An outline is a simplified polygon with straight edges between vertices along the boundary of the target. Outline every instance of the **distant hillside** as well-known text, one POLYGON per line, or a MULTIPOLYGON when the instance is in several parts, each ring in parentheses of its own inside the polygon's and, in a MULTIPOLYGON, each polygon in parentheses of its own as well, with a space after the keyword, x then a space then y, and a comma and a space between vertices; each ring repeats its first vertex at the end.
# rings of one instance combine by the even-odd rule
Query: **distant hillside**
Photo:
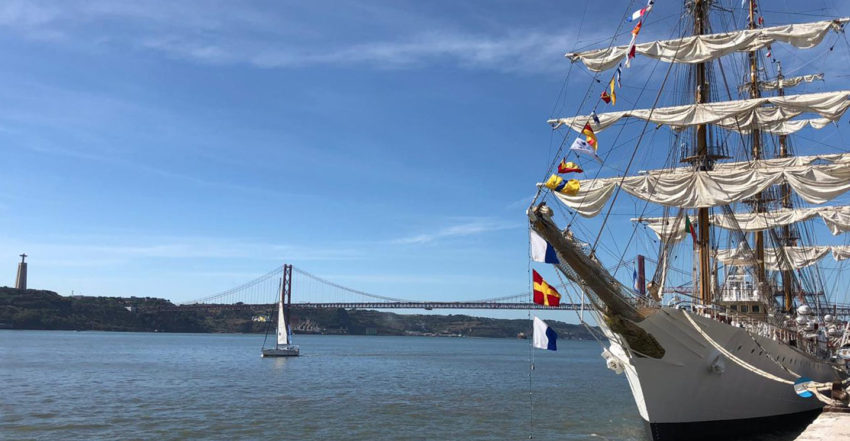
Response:
MULTIPOLYGON (((150 332, 216 332, 261 333, 274 324, 262 320, 275 317, 274 310, 264 314, 237 310, 203 311, 180 310, 168 300, 148 297, 115 297, 61 296, 52 291, 36 290, 21 290, 0 286, 0 328, 23 329, 125 331, 150 332)), ((368 310, 318 309, 293 308, 291 324, 295 333, 347 334, 354 335, 410 335, 461 336, 516 338, 519 333, 531 334, 529 321, 524 319, 509 320, 456 315, 406 315, 368 310)), ((583 326, 554 321, 548 321, 563 339, 588 339, 592 338, 583 326)))
POLYGON ((173 306, 171 302, 163 299, 151 298, 92 297, 80 296, 65 297, 51 291, 39 290, 22 290, 6 287, 0 287, 0 327, 17 329, 78 330, 133 331, 198 332, 211 332, 200 315, 190 312, 175 311, 166 313, 156 312, 156 307, 173 306))

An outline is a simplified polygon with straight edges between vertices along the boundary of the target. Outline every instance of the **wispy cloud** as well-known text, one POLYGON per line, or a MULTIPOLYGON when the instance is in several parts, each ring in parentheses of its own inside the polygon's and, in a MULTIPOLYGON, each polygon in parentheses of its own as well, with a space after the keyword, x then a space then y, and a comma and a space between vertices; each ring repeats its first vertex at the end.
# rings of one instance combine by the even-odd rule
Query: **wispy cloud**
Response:
POLYGON ((397 244, 422 244, 432 242, 443 239, 470 236, 491 232, 505 230, 517 227, 517 224, 504 222, 490 219, 480 219, 459 223, 441 228, 436 231, 427 233, 422 233, 394 240, 391 242, 397 244))
POLYGON ((255 41, 228 42, 215 39, 201 40, 186 36, 158 37, 147 39, 142 43, 143 47, 163 52, 173 57, 214 64, 248 64, 262 68, 298 68, 318 65, 335 66, 364 66, 385 69, 399 69, 419 67, 430 63, 449 62, 465 68, 495 70, 510 72, 548 72, 559 70, 564 65, 561 58, 569 36, 565 34, 554 35, 533 30, 511 32, 506 35, 479 35, 455 33, 424 33, 398 40, 363 42, 329 50, 292 48, 278 45, 270 48, 255 41))
MULTIPOLYGON (((11 0, 0 5, 0 26, 27 39, 60 41, 83 48, 101 47, 153 51, 173 58, 208 64, 241 64, 264 68, 298 68, 314 66, 356 66, 381 69, 413 68, 436 63, 450 63, 464 68, 495 70, 509 72, 550 72, 564 68, 562 56, 576 33, 573 29, 518 26, 507 30, 503 28, 455 30, 450 17, 427 18, 390 9, 369 11, 370 32, 345 33, 342 29, 339 35, 314 35, 309 20, 316 11, 300 11, 305 17, 281 8, 258 9, 242 3, 239 8, 228 2, 199 5, 110 1, 46 3, 11 0), (380 13, 394 20, 381 20, 380 13), (107 32, 120 27, 121 33, 107 32), (389 23, 401 19, 403 23, 389 23)), ((349 9, 354 18, 338 14, 329 20, 340 20, 340 27, 365 25, 364 11, 356 5, 340 5, 341 9, 349 9)))
POLYGON ((85 266, 105 266, 122 264, 145 259, 241 259, 264 260, 278 262, 288 259, 296 259, 300 261, 321 260, 319 261, 359 259, 361 252, 354 248, 347 248, 334 245, 325 247, 267 243, 241 238, 181 237, 141 237, 124 234, 119 237, 77 235, 69 237, 49 237, 43 242, 19 240, 6 238, 0 246, 0 250, 8 254, 16 252, 20 249, 26 249, 30 255, 39 256, 43 263, 49 263, 58 266, 80 266, 83 261, 85 266))
POLYGON ((529 194, 527 196, 509 203, 505 207, 506 210, 516 211, 515 210, 528 208, 528 207, 534 199, 535 194, 529 194))

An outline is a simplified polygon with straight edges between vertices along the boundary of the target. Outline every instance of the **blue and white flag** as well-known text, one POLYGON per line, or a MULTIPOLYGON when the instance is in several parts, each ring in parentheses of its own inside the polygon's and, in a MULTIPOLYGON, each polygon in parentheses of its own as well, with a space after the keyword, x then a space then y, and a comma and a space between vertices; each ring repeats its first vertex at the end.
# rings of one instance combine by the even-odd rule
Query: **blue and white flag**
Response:
POLYGON ((618 88, 621 88, 621 77, 622 67, 622 63, 619 63, 615 73, 616 79, 616 83, 618 88))
POLYGON ((533 319, 533 347, 541 349, 555 351, 557 350, 557 344, 556 344, 558 336, 556 332, 549 327, 544 321, 535 316, 533 319))
POLYGON ((530 230, 530 240, 532 260, 538 262, 557 264, 559 263, 555 250, 549 243, 533 230, 530 230))

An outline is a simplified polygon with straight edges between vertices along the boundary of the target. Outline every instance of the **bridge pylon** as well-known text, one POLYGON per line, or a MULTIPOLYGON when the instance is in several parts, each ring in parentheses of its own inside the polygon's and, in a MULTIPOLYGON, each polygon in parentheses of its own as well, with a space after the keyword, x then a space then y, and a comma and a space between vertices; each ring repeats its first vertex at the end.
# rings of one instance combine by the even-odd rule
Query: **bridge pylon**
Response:
POLYGON ((292 283, 292 264, 284 264, 283 269, 281 283, 281 301, 284 306, 284 319, 287 324, 291 324, 291 305, 292 283))

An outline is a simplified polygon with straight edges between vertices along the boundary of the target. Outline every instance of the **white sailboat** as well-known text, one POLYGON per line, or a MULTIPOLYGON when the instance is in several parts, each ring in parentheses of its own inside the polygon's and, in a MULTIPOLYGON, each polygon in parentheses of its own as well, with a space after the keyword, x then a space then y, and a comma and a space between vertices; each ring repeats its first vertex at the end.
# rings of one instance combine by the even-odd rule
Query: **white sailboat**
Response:
POLYGON ((566 54, 595 73, 615 68, 632 54, 684 66, 693 104, 620 111, 550 119, 553 129, 566 128, 582 136, 589 125, 595 135, 626 120, 640 120, 644 130, 666 126, 672 130, 676 149, 687 139, 690 146, 679 155, 658 155, 685 163, 631 175, 576 180, 566 191, 558 176, 539 186, 539 193, 527 211, 531 228, 553 246, 561 263, 555 265, 578 295, 586 295, 593 305, 596 320, 611 345, 603 354, 609 368, 625 373, 639 413, 655 440, 724 439, 813 417, 825 403, 796 394, 793 385, 807 379, 824 386, 837 382, 847 388, 847 365, 834 356, 846 340, 847 326, 836 320, 825 296, 804 289, 806 270, 830 253, 837 262, 850 258, 850 246, 806 246, 801 236, 793 234, 797 224, 820 216, 834 235, 850 231, 850 213, 845 206, 820 206, 850 191, 850 153, 790 156, 786 137, 802 129, 821 129, 840 119, 850 106, 850 91, 784 95, 784 88, 824 78, 819 74, 783 79, 780 68, 777 81, 761 81, 757 52, 778 41, 801 49, 817 46, 830 31, 841 32, 848 18, 773 27, 757 26, 755 0, 750 0, 749 30, 709 34, 708 13, 712 0, 686 0, 694 34, 675 39, 566 54), (626 286, 605 268, 596 250, 603 231, 587 242, 579 241, 581 223, 574 215, 590 218, 612 208, 618 196, 664 207, 665 216, 631 219, 648 225, 660 238, 656 270, 648 286, 648 295, 626 286), (709 64, 736 53, 747 53, 749 98, 710 103, 712 87, 718 87, 709 64), (692 249, 684 252, 693 258, 692 296, 684 301, 666 295, 673 250, 687 236, 688 212, 696 219, 692 249), (725 143, 739 140, 746 160, 728 161, 725 143), (763 137, 778 136, 779 154, 767 159, 763 137), (567 220, 566 230, 556 225, 556 214, 567 220), (559 212, 540 200, 552 196, 559 212), (793 208, 794 199, 817 207, 793 208), (722 237, 735 249, 716 248, 722 237))
POLYGON ((292 336, 290 328, 288 324, 289 309, 291 300, 291 265, 285 265, 281 285, 280 296, 278 304, 277 327, 275 346, 271 348, 262 348, 262 357, 288 357, 300 355, 300 347, 292 344, 291 340, 292 336))

